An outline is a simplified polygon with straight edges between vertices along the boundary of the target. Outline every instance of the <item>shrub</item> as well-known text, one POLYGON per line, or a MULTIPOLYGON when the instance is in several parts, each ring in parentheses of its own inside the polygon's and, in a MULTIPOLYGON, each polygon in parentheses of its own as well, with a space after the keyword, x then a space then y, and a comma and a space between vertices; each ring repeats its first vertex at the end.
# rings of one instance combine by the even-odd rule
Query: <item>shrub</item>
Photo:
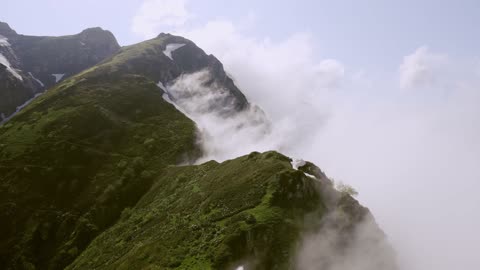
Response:
POLYGON ((358 193, 353 187, 342 182, 338 182, 335 184, 335 188, 340 192, 343 194, 347 194, 353 197, 357 196, 358 194, 358 193))

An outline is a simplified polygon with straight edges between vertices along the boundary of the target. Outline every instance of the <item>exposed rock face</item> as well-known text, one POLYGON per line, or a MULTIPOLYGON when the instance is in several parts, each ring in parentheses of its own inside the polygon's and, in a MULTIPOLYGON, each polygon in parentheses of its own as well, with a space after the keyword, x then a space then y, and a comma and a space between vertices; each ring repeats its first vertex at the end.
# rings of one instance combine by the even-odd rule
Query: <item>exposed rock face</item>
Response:
POLYGON ((56 37, 46 37, 19 35, 5 23, 1 22, 0 27, 0 122, 4 118, 15 112, 16 108, 32 98, 35 94, 40 93, 52 86, 59 81, 90 67, 110 56, 118 50, 119 46, 113 34, 100 28, 87 29, 76 35, 56 37))
POLYGON ((204 83, 206 87, 216 84, 230 92, 233 98, 225 101, 226 102, 232 102, 236 110, 241 110, 246 108, 248 102, 244 95, 235 85, 230 77, 226 73, 221 62, 213 55, 206 55, 204 51, 196 46, 194 43, 182 37, 180 37, 161 33, 158 38, 165 38, 165 43, 169 44, 173 43, 186 45, 174 51, 176 65, 183 73, 193 73, 204 69, 208 69, 211 75, 211 80, 204 83))
POLYGON ((17 34, 14 30, 10 28, 10 27, 7 23, 3 22, 0 22, 0 34, 8 38, 14 36, 18 35, 17 34))
POLYGON ((208 88, 212 85, 218 91, 224 93, 226 97, 219 103, 215 107, 231 107, 230 111, 223 111, 224 115, 228 115, 248 108, 249 104, 246 98, 243 94, 235 85, 232 80, 226 73, 221 62, 212 55, 208 55, 191 41, 182 37, 162 33, 156 38, 134 45, 122 48, 119 52, 110 59, 96 67, 95 73, 101 75, 108 71, 111 75, 130 73, 137 74, 141 74, 156 82, 160 82, 165 86, 172 84, 183 74, 190 74, 202 71, 210 73, 209 79, 201 83, 208 88))

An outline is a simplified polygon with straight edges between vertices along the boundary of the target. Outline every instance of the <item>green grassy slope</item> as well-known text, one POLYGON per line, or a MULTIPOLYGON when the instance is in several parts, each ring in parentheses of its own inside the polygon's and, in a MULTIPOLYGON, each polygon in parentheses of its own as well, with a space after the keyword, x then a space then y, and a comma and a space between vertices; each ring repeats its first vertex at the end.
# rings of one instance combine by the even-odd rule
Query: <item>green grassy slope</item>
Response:
POLYGON ((168 167, 163 170, 152 187, 142 198, 134 208, 124 210, 121 220, 108 230, 94 240, 68 269, 229 269, 241 265, 249 265, 250 269, 287 269, 291 266, 295 249, 305 226, 304 222, 306 214, 312 214, 320 219, 325 209, 319 191, 323 187, 320 182, 306 176, 300 171, 293 170, 287 157, 274 152, 255 153, 219 164, 213 161, 198 166, 168 167))
MULTIPOLYGON (((200 154, 195 146, 195 124, 162 98, 163 91, 155 84, 160 80, 171 80, 185 71, 162 53, 166 46, 180 37, 164 35, 155 39, 123 48, 109 59, 62 82, 42 95, 0 128, 0 219, 5 221, 0 224, 0 268, 20 268, 61 269, 72 261, 88 244, 93 238, 114 223, 123 209, 134 204, 149 189, 152 179, 166 166, 185 162, 200 154)), ((210 58, 190 41, 180 38, 183 42, 188 42, 187 51, 199 54, 201 59, 210 58)), ((204 63, 197 68, 207 67, 209 63, 204 63)))
POLYGON ((155 174, 166 165, 178 163, 188 158, 188 154, 194 152, 195 124, 163 99, 161 91, 155 84, 144 77, 133 75, 122 75, 112 79, 107 76, 87 79, 76 77, 66 81, 39 98, 5 125, 0 126, 0 218, 0 268, 10 267, 17 269, 34 265, 40 269, 60 269, 67 264, 100 232, 112 224, 125 207, 133 205, 148 188, 155 174))
MULTIPOLYGON (((175 64, 163 54, 164 47, 179 37, 161 35, 155 39, 121 49, 117 54, 97 65, 63 81, 35 100, 0 128, 0 269, 94 269, 233 269, 239 265, 252 269, 294 269, 295 252, 305 231, 315 231, 328 211, 340 211, 348 222, 337 225, 347 232, 369 212, 356 201, 334 190, 331 183, 317 167, 310 163, 296 170, 292 169, 289 158, 275 152, 255 153, 219 164, 213 161, 201 165, 177 166, 200 155, 195 143, 195 124, 161 97, 163 92, 155 83, 174 78, 183 72, 204 67, 219 69, 218 62, 191 43, 177 50, 179 62, 175 64), (204 63, 197 66, 186 60, 200 52, 204 63), (315 175, 316 180, 303 173, 315 175)), ((241 109, 248 104, 230 88, 241 109)))

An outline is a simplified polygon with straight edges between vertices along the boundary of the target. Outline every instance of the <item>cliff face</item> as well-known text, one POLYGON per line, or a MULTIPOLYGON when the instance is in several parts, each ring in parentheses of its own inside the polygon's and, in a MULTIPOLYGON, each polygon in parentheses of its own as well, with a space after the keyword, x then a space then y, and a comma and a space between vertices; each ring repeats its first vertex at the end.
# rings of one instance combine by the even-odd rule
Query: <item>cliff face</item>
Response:
POLYGON ((101 75, 108 73, 113 76, 121 74, 140 74, 159 84, 163 91, 183 75, 198 72, 204 72, 208 73, 208 79, 202 82, 205 89, 213 89, 218 92, 222 93, 224 97, 221 102, 213 104, 211 109, 220 108, 228 108, 222 111, 223 115, 228 116, 236 112, 244 110, 250 106, 244 94, 235 86, 232 79, 225 73, 222 63, 212 55, 208 55, 191 41, 182 37, 166 34, 160 34, 158 37, 141 43, 123 48, 110 59, 100 64, 90 71, 91 76, 101 75))
MULTIPOLYGON (((220 163, 212 161, 199 165, 188 165, 203 154, 198 146, 196 125, 176 104, 203 94, 217 93, 223 98, 213 100, 204 109, 228 118, 251 107, 246 98, 226 74, 221 64, 214 56, 206 54, 192 42, 181 37, 161 33, 157 38, 123 48, 98 64, 59 81, 0 127, 0 269, 159 269, 318 269, 340 270, 333 259, 357 245, 369 247, 368 252, 359 254, 368 260, 382 253, 385 260, 364 269, 395 270, 394 258, 382 233, 367 210, 349 195, 335 190, 331 182, 319 168, 308 162, 297 168, 288 157, 276 152, 255 153, 220 163), (334 255, 312 251, 310 240, 331 231, 336 237, 327 241, 334 255), (177 82, 190 74, 209 74, 191 83, 201 83, 201 88, 177 82), (357 241, 359 224, 369 223, 370 235, 357 241)), ((0 25, 9 43, 4 49, 13 51, 10 61, 19 67, 30 66, 40 78, 49 72, 79 72, 59 59, 72 59, 78 68, 88 66, 84 59, 99 60, 93 51, 109 52, 113 48, 101 29, 87 30, 78 35, 58 38, 22 37, 0 25), (46 41, 66 47, 64 57, 45 63, 26 53, 17 55, 14 48, 36 43, 35 50, 47 50, 46 41), (97 48, 85 51, 86 58, 76 58, 73 53, 83 48, 79 41, 97 48)), ((2 84, 26 80, 21 69, 5 67, 2 74, 9 79, 2 84)))
POLYGON ((5 23, 0 22, 0 114, 5 118, 15 112, 17 108, 37 94, 42 92, 61 80, 77 73, 84 69, 92 66, 110 56, 120 48, 113 34, 100 28, 87 29, 76 35, 56 37, 43 37, 19 35, 5 23))

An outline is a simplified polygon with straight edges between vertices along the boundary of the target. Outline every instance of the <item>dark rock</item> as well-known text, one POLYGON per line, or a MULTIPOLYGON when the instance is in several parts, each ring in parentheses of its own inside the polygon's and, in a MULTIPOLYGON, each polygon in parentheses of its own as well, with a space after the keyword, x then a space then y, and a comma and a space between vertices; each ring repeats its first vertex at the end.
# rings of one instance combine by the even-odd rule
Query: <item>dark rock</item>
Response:
POLYGON ((0 22, 0 35, 7 38, 10 46, 0 46, 0 52, 7 60, 12 68, 16 70, 22 76, 22 80, 4 73, 0 81, 0 115, 8 116, 15 112, 16 108, 30 99, 36 94, 42 92, 55 84, 57 79, 51 74, 66 74, 61 78, 64 79, 96 64, 115 53, 120 47, 112 33, 97 27, 87 29, 76 35, 56 37, 18 35, 8 24, 0 22))
POLYGON ((17 34, 14 30, 10 28, 10 27, 7 23, 3 22, 0 22, 0 35, 2 35, 8 38, 14 36, 18 35, 17 34))

